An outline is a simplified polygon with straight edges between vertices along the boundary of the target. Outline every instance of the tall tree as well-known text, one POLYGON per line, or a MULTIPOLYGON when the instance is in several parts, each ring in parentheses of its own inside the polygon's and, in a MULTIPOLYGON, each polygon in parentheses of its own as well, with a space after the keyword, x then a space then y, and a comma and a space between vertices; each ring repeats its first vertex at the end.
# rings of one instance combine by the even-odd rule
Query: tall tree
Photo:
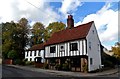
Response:
POLYGON ((32 45, 39 44, 43 42, 44 33, 45 29, 43 24, 39 22, 37 22, 33 25, 32 34, 32 39, 31 37, 32 41, 32 45))
MULTIPOLYGON (((4 23, 2 25, 2 46, 3 44, 2 48, 2 52, 4 56, 4 58, 8 58, 8 55, 7 56, 8 52, 9 52, 12 50, 16 51, 19 56, 21 59, 24 58, 24 49, 27 43, 27 37, 28 33, 27 35, 28 32, 27 21, 28 23, 27 19, 23 18, 21 19, 20 19, 19 23, 10 22, 4 23)), ((9 54, 10 55, 12 53, 9 53, 9 54)))
POLYGON ((28 27, 28 20, 26 18, 22 18, 18 21, 20 22, 16 24, 17 26, 17 34, 16 32, 17 36, 16 34, 17 38, 16 37, 17 41, 16 43, 18 44, 19 55, 20 53, 21 58, 24 58, 24 51, 28 41, 28 30, 29 32, 28 27))
POLYGON ((45 32, 44 37, 45 42, 46 41, 50 38, 53 33, 60 31, 64 29, 65 29, 65 24, 61 22, 52 22, 54 23, 50 23, 47 28, 46 27, 44 34, 45 32))

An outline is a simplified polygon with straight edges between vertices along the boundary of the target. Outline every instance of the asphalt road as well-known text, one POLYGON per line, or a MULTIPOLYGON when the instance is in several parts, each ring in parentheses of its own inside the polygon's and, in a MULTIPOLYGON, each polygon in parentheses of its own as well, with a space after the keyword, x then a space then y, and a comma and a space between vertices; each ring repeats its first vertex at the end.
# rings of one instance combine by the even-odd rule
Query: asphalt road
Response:
POLYGON ((21 69, 13 67, 7 66, 2 66, 2 77, 56 77, 56 75, 49 74, 38 72, 26 70, 21 69))
POLYGON ((110 76, 106 77, 99 77, 101 76, 97 77, 78 77, 68 76, 70 77, 67 76, 57 75, 53 73, 54 74, 48 73, 38 72, 34 71, 26 70, 21 69, 9 66, 2 66, 2 79, 120 79, 116 77, 108 77, 110 76))

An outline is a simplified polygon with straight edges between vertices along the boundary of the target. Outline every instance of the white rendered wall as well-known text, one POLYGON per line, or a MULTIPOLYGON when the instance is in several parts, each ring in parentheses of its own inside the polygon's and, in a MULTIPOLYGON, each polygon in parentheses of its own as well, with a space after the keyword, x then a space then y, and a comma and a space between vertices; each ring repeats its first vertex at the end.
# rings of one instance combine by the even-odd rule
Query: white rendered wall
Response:
POLYGON ((87 45, 88 59, 88 71, 92 71, 98 69, 99 69, 99 68, 101 65, 101 57, 100 44, 99 38, 97 32, 96 28, 95 27, 94 23, 93 23, 88 34, 86 38, 87 40, 87 45), (90 64, 90 58, 92 58, 93 62, 94 63, 90 64), (91 50, 89 47, 89 42, 91 42, 91 50))
POLYGON ((25 54, 25 58, 28 59, 29 62, 31 58, 32 60, 30 61, 34 61, 35 57, 42 57, 41 63, 42 62, 44 62, 44 50, 35 50, 35 51, 26 51, 25 54), (32 52, 32 55, 30 57, 30 53, 32 52), (35 54, 34 56, 35 52, 36 51, 36 56, 35 54), (27 55, 28 52, 28 57, 27 55))

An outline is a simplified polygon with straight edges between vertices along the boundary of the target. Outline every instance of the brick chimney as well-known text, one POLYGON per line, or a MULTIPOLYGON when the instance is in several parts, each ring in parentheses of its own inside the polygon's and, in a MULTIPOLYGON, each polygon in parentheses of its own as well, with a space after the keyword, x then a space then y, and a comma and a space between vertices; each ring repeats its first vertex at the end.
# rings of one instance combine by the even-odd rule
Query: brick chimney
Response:
POLYGON ((67 28, 72 29, 70 28, 74 27, 74 20, 72 15, 68 15, 67 22, 67 28))

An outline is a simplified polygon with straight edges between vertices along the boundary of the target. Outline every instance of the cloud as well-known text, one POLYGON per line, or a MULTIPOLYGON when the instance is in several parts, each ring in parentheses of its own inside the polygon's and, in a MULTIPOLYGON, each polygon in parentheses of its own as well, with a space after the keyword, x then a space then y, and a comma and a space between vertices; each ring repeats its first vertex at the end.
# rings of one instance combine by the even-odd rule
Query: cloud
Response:
POLYGON ((74 12, 77 8, 77 7, 82 5, 81 1, 79 0, 63 0, 62 3, 62 5, 60 9, 59 10, 61 13, 65 15, 70 12, 74 12))
MULTIPOLYGON (((109 8, 111 7, 110 3, 106 3, 101 9, 94 14, 90 14, 86 16, 83 20, 84 21, 81 21, 75 24, 77 25, 85 23, 92 21, 94 21, 97 29, 98 31, 99 37, 103 45, 106 43, 104 42, 114 42, 118 40, 118 11, 115 11, 109 8)), ((108 49, 110 49, 110 46, 104 45, 107 46, 108 49)))
POLYGON ((43 23, 43 24, 47 26, 50 22, 56 21, 61 17, 49 6, 49 2, 45 2, 45 0, 34 0, 36 1, 30 0, 0 0, 0 12, 1 10, 0 15, 0 23, 3 22, 8 22, 6 21, 10 22, 12 20, 17 21, 21 18, 24 17, 31 21, 35 21, 33 22, 39 21, 43 23))

